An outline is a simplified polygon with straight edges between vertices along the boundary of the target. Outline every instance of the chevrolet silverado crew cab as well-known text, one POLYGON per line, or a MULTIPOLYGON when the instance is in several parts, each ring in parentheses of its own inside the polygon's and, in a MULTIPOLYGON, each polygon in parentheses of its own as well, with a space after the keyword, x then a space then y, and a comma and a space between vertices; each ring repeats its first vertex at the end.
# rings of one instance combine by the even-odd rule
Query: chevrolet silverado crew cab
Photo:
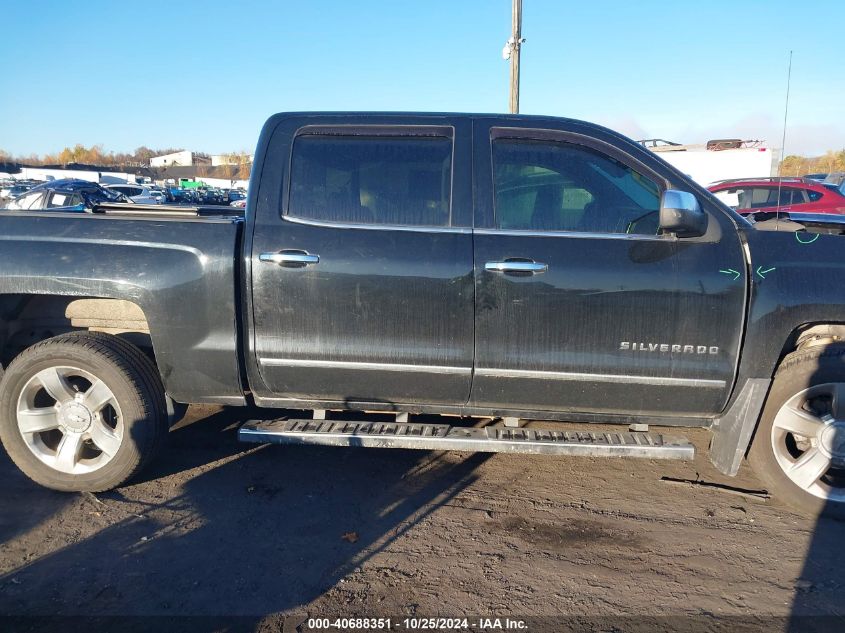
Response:
POLYGON ((246 422, 238 432, 243 441, 621 457, 690 458, 694 447, 681 436, 654 432, 660 426, 710 428, 710 459, 724 474, 734 475, 746 457, 773 494, 807 512, 845 508, 845 288, 845 249, 840 227, 792 219, 776 232, 734 212, 654 154, 619 134, 585 122, 549 117, 443 114, 276 114, 264 125, 255 156, 245 217, 157 210, 76 214, 17 210, 0 213, 0 359, 5 370, 0 389, 0 439, 15 464, 34 481, 57 490, 96 491, 121 485, 154 456, 187 402, 256 406, 304 411, 278 420, 246 422), (619 432, 590 431, 592 422, 623 424, 619 432), (584 430, 568 431, 559 421, 584 423, 584 430))

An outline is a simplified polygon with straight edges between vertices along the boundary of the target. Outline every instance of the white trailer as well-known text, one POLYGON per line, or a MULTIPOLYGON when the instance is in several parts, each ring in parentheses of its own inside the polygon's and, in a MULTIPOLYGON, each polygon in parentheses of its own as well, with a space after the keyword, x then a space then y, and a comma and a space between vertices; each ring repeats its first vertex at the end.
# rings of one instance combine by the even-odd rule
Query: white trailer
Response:
POLYGON ((767 146, 764 141, 745 141, 738 139, 715 140, 702 144, 684 145, 658 139, 647 139, 639 142, 647 148, 703 186, 722 180, 744 178, 768 177, 777 175, 779 152, 767 146))

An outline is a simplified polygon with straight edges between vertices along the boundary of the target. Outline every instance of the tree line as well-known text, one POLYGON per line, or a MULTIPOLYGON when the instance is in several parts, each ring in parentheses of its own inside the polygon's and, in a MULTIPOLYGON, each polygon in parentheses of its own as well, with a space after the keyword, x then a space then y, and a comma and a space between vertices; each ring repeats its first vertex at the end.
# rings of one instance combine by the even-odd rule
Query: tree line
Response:
MULTIPOLYGON (((114 167, 148 167, 152 157, 183 151, 177 148, 154 149, 144 146, 139 147, 130 153, 125 153, 106 151, 100 144, 87 147, 81 144, 71 147, 67 147, 55 154, 16 156, 0 149, 0 163, 18 163, 30 166, 81 164, 114 167)), ((845 149, 837 151, 831 149, 821 156, 811 157, 796 155, 789 155, 782 160, 780 173, 785 176, 799 176, 810 173, 826 173, 845 171, 845 149)), ((226 155, 230 164, 215 169, 225 173, 224 177, 248 179, 251 166, 250 155, 246 152, 233 152, 226 155)), ((199 166, 199 175, 209 175, 211 168, 199 166)), ((194 152, 195 157, 209 158, 209 154, 194 152)))
POLYGON ((837 151, 830 150, 821 156, 815 157, 808 157, 796 155, 790 155, 785 157, 781 165, 781 175, 786 176, 799 176, 814 173, 822 173, 845 172, 845 149, 837 151))
POLYGON ((99 144, 88 147, 78 143, 74 147, 67 147, 54 154, 47 154, 13 155, 0 148, 0 162, 10 162, 23 164, 29 166, 66 165, 74 163, 91 165, 115 167, 120 166, 143 167, 149 166, 150 157, 173 153, 183 150, 174 148, 154 149, 142 146, 129 153, 107 151, 99 144))

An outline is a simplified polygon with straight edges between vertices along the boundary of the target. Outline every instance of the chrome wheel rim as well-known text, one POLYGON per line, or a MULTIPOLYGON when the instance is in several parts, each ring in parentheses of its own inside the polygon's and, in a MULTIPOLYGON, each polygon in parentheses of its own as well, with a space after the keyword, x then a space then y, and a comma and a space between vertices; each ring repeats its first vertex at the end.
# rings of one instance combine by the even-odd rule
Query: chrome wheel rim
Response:
POLYGON ((782 405, 773 422, 771 437, 773 452, 778 464, 789 479, 796 485, 818 498, 841 503, 845 501, 845 383, 824 383, 801 391, 782 405))
POLYGON ((115 395, 106 383, 87 371, 70 366, 44 368, 31 377, 23 387, 17 403, 17 426, 27 447, 42 463, 59 472, 78 475, 96 471, 111 461, 121 446, 124 434, 123 417, 115 395))

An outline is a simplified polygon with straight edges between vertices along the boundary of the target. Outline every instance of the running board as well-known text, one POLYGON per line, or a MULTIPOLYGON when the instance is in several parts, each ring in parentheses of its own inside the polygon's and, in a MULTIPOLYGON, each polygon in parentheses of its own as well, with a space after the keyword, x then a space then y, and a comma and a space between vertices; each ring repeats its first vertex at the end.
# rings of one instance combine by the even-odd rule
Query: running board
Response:
POLYGON ((693 460, 695 451, 694 446, 685 438, 654 433, 628 432, 557 431, 528 428, 507 428, 499 427, 471 428, 437 424, 299 419, 249 422, 239 429, 239 440, 244 442, 415 449, 540 454, 604 457, 637 457, 653 459, 670 459, 693 460))

